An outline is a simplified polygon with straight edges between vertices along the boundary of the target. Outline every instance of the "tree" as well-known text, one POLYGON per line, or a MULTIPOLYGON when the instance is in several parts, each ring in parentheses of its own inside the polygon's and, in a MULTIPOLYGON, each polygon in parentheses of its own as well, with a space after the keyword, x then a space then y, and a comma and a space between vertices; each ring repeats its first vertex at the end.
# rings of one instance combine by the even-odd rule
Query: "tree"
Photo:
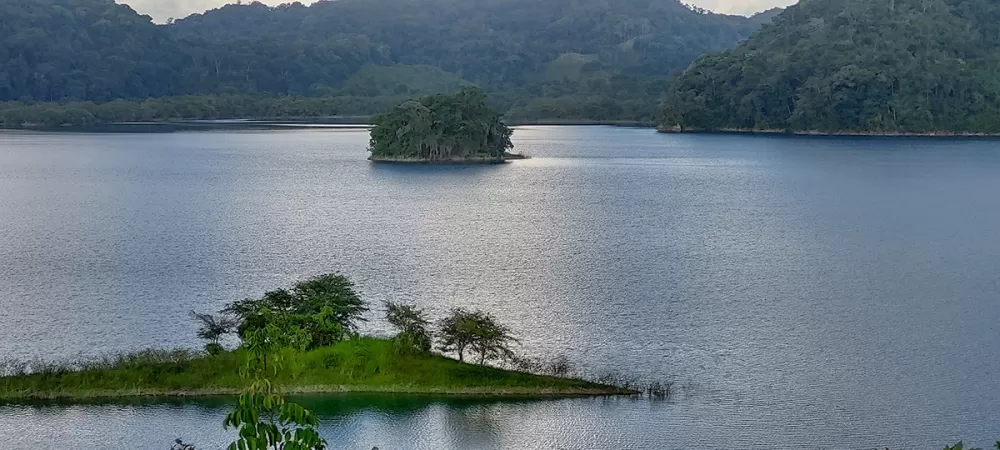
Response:
POLYGON ((471 344, 471 349, 475 352, 479 354, 479 364, 485 364, 486 361, 495 361, 512 360, 516 355, 510 346, 518 341, 512 336, 511 331, 508 327, 496 323, 490 315, 481 315, 477 329, 476 338, 471 344))
POLYGON ((243 345, 246 350, 246 360, 241 370, 242 377, 248 382, 248 386, 240 396, 236 407, 224 419, 224 428, 237 428, 239 438, 228 446, 229 450, 324 450, 327 444, 318 434, 318 418, 310 411, 295 403, 286 401, 274 379, 282 368, 281 349, 288 347, 288 334, 273 324, 251 331, 245 336, 243 345))
POLYGON ((354 285, 347 277, 337 274, 324 274, 295 284, 292 293, 293 304, 292 311, 299 313, 321 313, 324 308, 330 308, 332 312, 332 319, 351 332, 357 332, 357 323, 366 320, 361 316, 368 311, 366 304, 354 290, 354 285))
POLYGON ((425 313, 421 310, 412 305, 387 302, 386 305, 387 310, 386 315, 387 321, 400 332, 394 339, 403 346, 415 348, 422 352, 427 352, 431 350, 433 337, 428 327, 431 323, 425 317, 425 313))
POLYGON ((191 315, 196 321, 200 323, 200 327, 197 333, 198 337, 204 340, 208 341, 205 347, 207 353, 214 355, 220 354, 223 348, 219 341, 221 337, 234 331, 237 324, 236 319, 223 315, 215 315, 199 313, 191 310, 191 315))
POLYGON ((460 308, 454 308, 447 317, 441 320, 438 333, 439 349, 443 352, 457 352, 460 361, 464 362, 465 351, 472 343, 476 339, 477 317, 472 313, 460 308))
POLYGON ((347 334, 356 333, 358 323, 365 320, 362 316, 368 309, 365 303, 354 290, 354 285, 346 277, 336 274, 326 274, 296 283, 291 290, 281 289, 265 293, 263 297, 256 299, 247 299, 231 303, 221 313, 234 315, 239 323, 237 330, 240 336, 245 339, 248 335, 269 325, 280 325, 279 329, 290 330, 301 330, 309 336, 307 347, 313 348, 330 345, 343 339, 347 334))
POLYGON ((443 352, 454 352, 458 354, 459 360, 463 362, 466 350, 470 350, 479 355, 479 365, 491 360, 503 360, 515 357, 510 345, 517 342, 508 327, 498 324, 492 316, 480 311, 470 312, 461 308, 455 308, 440 322, 438 335, 439 349, 443 352))

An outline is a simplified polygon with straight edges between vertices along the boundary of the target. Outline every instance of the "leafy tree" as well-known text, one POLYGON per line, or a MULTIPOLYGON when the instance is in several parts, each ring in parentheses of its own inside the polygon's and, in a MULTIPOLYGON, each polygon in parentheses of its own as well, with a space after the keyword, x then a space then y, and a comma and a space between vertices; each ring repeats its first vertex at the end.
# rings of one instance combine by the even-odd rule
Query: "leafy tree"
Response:
POLYGON ((440 322, 438 336, 440 350, 444 352, 456 352, 463 363, 466 350, 470 350, 479 355, 479 364, 483 364, 488 361, 510 359, 515 355, 510 345, 517 342, 508 327, 498 324, 492 316, 480 311, 470 312, 460 308, 456 308, 451 311, 447 317, 440 322))
POLYGON ((237 429, 239 438, 228 446, 230 450, 258 449, 263 450, 324 450, 327 444, 318 434, 318 418, 310 411, 295 403, 286 401, 274 380, 282 368, 281 349, 286 348, 289 342, 287 333, 270 322, 266 327, 253 330, 245 334, 243 346, 246 350, 246 360, 240 374, 248 383, 246 390, 240 395, 237 406, 225 418, 223 427, 237 429))
POLYGON ((490 315, 482 315, 479 320, 476 335, 476 339, 472 342, 470 347, 474 352, 479 354, 479 364, 483 364, 487 361, 496 360, 509 360, 514 358, 515 354, 510 346, 518 341, 512 336, 511 331, 508 327, 496 323, 490 315))
POLYGON ((253 332, 272 325, 284 330, 300 330, 308 336, 307 346, 311 348, 330 345, 341 340, 349 333, 356 333, 358 323, 365 320, 362 316, 368 309, 365 303, 354 290, 354 285, 346 277, 336 274, 326 274, 296 283, 291 290, 281 289, 269 292, 259 299, 247 299, 231 303, 221 312, 235 316, 239 322, 238 333, 244 339, 253 332))
POLYGON ((431 332, 428 328, 431 322, 426 319, 424 312, 411 305, 390 302, 386 303, 386 315, 387 321, 401 333, 395 338, 397 342, 406 347, 415 348, 422 352, 428 352, 431 350, 433 337, 431 332))
POLYGON ((191 315, 196 321, 200 323, 200 327, 197 333, 199 338, 208 341, 205 348, 210 355, 217 355, 224 349, 219 341, 221 337, 234 331, 237 324, 236 320, 230 317, 223 315, 214 315, 194 312, 196 311, 191 311, 191 315))
POLYGON ((457 352, 460 362, 464 362, 465 351, 472 343, 476 338, 477 316, 473 313, 460 308, 456 308, 451 311, 449 315, 440 322, 438 331, 439 349, 443 352, 457 352))

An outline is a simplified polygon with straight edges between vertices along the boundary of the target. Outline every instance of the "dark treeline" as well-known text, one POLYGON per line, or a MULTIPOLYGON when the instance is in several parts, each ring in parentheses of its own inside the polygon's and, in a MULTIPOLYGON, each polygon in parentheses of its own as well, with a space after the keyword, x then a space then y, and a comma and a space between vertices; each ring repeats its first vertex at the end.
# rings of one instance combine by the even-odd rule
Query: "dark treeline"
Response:
MULTIPOLYGON (((706 51, 728 48, 751 34, 771 13, 749 18, 694 11, 675 0, 403 0, 343 0, 269 7, 262 4, 232 5, 161 25, 111 0, 8 0, 0 3, 0 102, 110 102, 117 99, 139 99, 208 94, 264 94, 269 96, 402 98, 451 91, 472 83, 482 87, 499 107, 526 118, 539 115, 601 119, 652 117, 659 96, 668 88, 667 78, 706 51)), ((339 113, 355 114, 366 108, 348 111, 343 104, 339 113)))
POLYGON ((1000 3, 989 0, 805 0, 783 12, 769 25, 733 50, 703 56, 681 75, 664 106, 665 128, 710 129, 766 129, 819 131, 1000 133, 1000 3))
POLYGON ((371 115, 388 109, 408 97, 397 96, 364 97, 360 96, 316 97, 292 96, 278 96, 262 94, 220 94, 216 95, 195 95, 134 100, 114 100, 106 103, 84 102, 59 103, 55 102, 10 102, 0 103, 0 127, 14 129, 29 128, 84 127, 95 125, 128 122, 155 122, 184 119, 197 120, 244 118, 251 119, 284 119, 325 117, 348 114, 371 115))

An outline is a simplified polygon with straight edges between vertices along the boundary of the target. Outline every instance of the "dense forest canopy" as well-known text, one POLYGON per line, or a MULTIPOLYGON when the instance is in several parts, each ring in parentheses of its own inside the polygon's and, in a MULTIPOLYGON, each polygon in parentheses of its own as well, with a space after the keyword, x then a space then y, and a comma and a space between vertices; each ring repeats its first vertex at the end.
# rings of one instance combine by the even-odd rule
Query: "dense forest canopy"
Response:
POLYGON ((109 100, 115 98, 162 96, 175 94, 178 85, 173 63, 181 59, 166 30, 153 25, 148 17, 139 15, 128 7, 109 0, 4 0, 0 5, 0 100, 109 100))
POLYGON ((705 51, 730 48, 770 18, 770 13, 749 18, 693 11, 676 0, 328 0, 309 6, 295 3, 272 7, 258 3, 231 5, 161 25, 112 0, 3 0, 0 11, 0 101, 44 102, 95 101, 202 94, 253 94, 322 97, 399 97, 454 91, 472 83, 482 87, 498 105, 522 115, 580 116, 600 119, 650 117, 655 111, 655 100, 667 89, 667 75, 684 67, 705 51))
POLYGON ((405 102, 374 118, 370 141, 371 160, 444 161, 479 159, 502 161, 506 152, 513 147, 511 140, 512 130, 504 124, 501 113, 489 107, 484 93, 476 88, 466 88, 455 94, 439 94, 405 102))
POLYGON ((914 132, 1000 132, 1000 3, 992 0, 804 0, 782 12, 771 24, 734 49, 701 57, 680 76, 664 104, 665 128, 712 129, 780 129, 817 131, 914 132))

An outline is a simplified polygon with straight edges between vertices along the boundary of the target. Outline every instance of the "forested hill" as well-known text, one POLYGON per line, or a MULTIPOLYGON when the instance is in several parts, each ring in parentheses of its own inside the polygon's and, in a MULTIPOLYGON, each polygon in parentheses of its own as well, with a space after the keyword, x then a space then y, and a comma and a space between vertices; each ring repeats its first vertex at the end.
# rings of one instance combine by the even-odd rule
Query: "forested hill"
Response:
MULTIPOLYGON (((742 17, 697 13, 674 0, 341 0, 321 2, 309 7, 299 4, 270 8, 262 4, 232 5, 177 21, 169 30, 179 38, 203 39, 223 48, 249 44, 286 56, 279 66, 297 69, 304 78, 316 79, 309 66, 325 61, 328 68, 319 81, 334 85, 350 76, 366 63, 432 65, 493 90, 566 76, 580 76, 580 72, 608 70, 615 74, 663 76, 672 69, 682 68, 709 49, 728 48, 755 30, 754 21, 742 17), (324 61, 294 60, 295 55, 325 57, 324 61)), ((312 87, 303 80, 287 86, 261 86, 267 89, 307 92, 312 87)), ((234 63, 242 56, 230 51, 234 63)))
POLYGON ((31 100, 107 100, 111 98, 175 95, 179 86, 173 67, 182 58, 167 31, 153 25, 148 17, 141 16, 126 6, 120 6, 109 0, 2 0, 0 4, 0 101, 24 99, 31 100))
POLYGON ((665 128, 710 129, 776 129, 813 131, 1000 132, 1000 2, 989 0, 805 0, 787 9, 759 32, 734 49, 701 57, 681 75, 664 105, 665 128))
POLYGON ((754 31, 769 15, 748 18, 695 11, 674 0, 343 0, 269 7, 262 4, 232 5, 161 25, 111 0, 5 0, 0 3, 0 101, 93 101, 198 94, 234 93, 392 99, 449 90, 471 82, 484 88, 497 103, 526 115, 613 118, 651 114, 671 72, 680 70, 704 52, 731 47, 754 31))

